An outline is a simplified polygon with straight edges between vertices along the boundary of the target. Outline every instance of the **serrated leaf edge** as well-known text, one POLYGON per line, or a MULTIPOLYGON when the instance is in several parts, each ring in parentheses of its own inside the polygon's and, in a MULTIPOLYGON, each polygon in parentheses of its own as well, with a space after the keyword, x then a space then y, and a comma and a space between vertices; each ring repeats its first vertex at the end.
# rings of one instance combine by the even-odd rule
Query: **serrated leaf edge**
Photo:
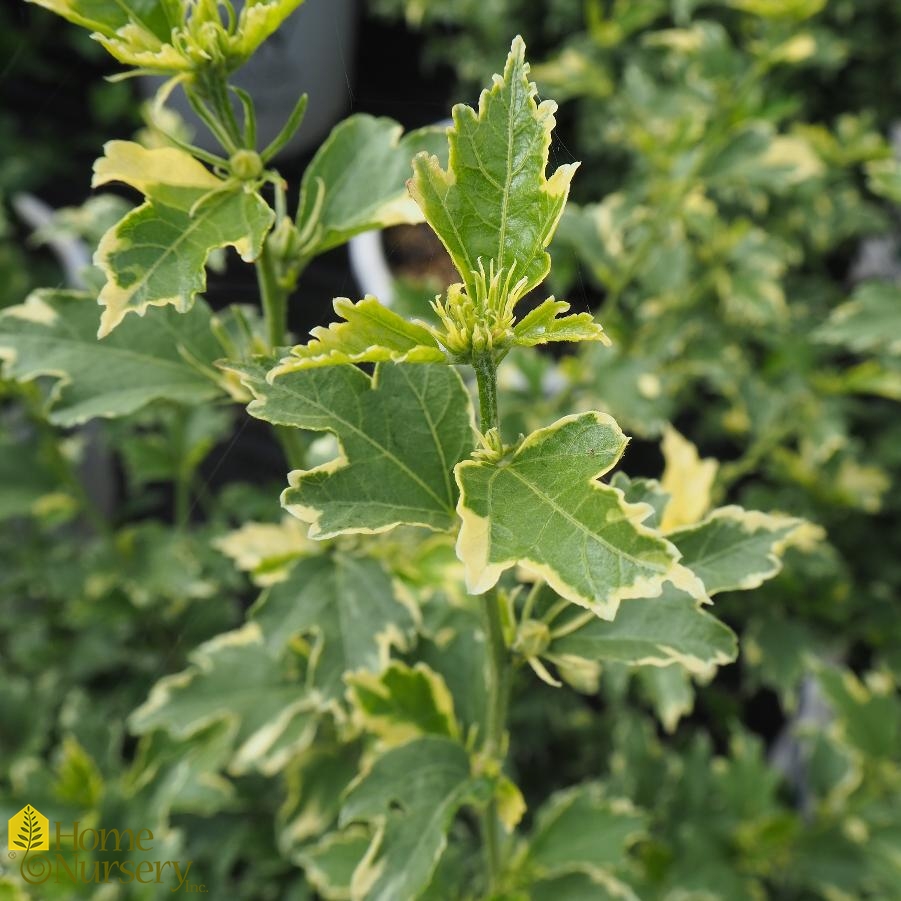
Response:
MULTIPOLYGON (((313 340, 293 348, 289 354, 281 358, 277 364, 267 375, 267 382, 272 383, 278 376, 307 369, 331 365, 385 362, 423 364, 447 362, 446 355, 439 347, 428 327, 416 320, 407 320, 379 302, 373 295, 367 295, 355 304, 346 296, 333 299, 333 309, 342 321, 334 321, 327 327, 317 326, 310 331, 313 340), (343 331, 352 329, 353 324, 351 318, 357 311, 364 312, 373 305, 377 305, 382 315, 420 333, 417 337, 430 343, 416 345, 405 351, 401 352, 384 345, 374 344, 353 354, 336 348, 319 353, 309 353, 309 349, 321 346, 328 340, 339 340, 343 331)), ((412 335, 397 329, 398 333, 412 340, 412 335)))
POLYGON ((513 326, 514 343, 520 346, 534 346, 559 341, 598 341, 607 346, 611 345, 611 340, 600 323, 596 322, 592 314, 585 312, 568 315, 559 315, 569 312, 570 304, 565 301, 557 301, 552 295, 513 326), (553 316, 549 321, 551 328, 542 333, 528 334, 534 323, 541 320, 548 310, 553 310, 553 316), (565 327, 569 328, 580 327, 581 335, 564 337, 554 330, 565 327))
MULTIPOLYGON (((323 241, 324 228, 321 222, 321 215, 327 193, 327 186, 321 177, 317 176, 307 181, 302 178, 297 216, 301 216, 308 202, 307 195, 312 189, 317 192, 304 219, 296 219, 295 224, 300 234, 300 253, 309 256, 323 252, 342 243, 330 237, 323 241)), ((371 205, 365 212, 367 221, 364 225, 351 228, 345 223, 337 223, 331 230, 345 235, 357 234, 377 228, 385 228, 401 224, 417 224, 425 221, 422 211, 410 195, 402 188, 391 198, 380 204, 371 205)), ((429 126, 404 132, 403 125, 387 117, 358 114, 347 118, 335 126, 318 149, 310 167, 340 139, 342 130, 351 127, 359 117, 392 123, 388 145, 390 149, 399 149, 405 140, 430 132, 441 132, 441 126, 429 126)))
MULTIPOLYGON (((703 527, 719 520, 725 520, 738 524, 751 541, 764 532, 772 535, 785 528, 785 534, 774 541, 771 549, 766 555, 768 567, 749 574, 735 585, 708 592, 715 595, 723 591, 751 590, 760 587, 764 582, 778 574, 783 568, 782 554, 791 546, 808 546, 825 538, 825 532, 822 528, 803 519, 780 514, 745 509, 737 505, 728 505, 713 510, 699 522, 667 532, 667 538, 678 544, 678 535, 698 531, 703 527)), ((734 553, 737 545, 730 545, 723 553, 734 553)))
POLYGON ((434 702, 434 710, 442 717, 448 728, 448 733, 428 733, 417 730, 410 724, 401 722, 402 737, 391 740, 387 746, 399 745, 423 735, 440 735, 455 740, 460 740, 460 729, 456 714, 453 696, 442 675, 421 661, 410 667, 401 661, 387 661, 380 671, 358 670, 346 673, 345 680, 348 687, 347 698, 352 709, 354 718, 361 727, 369 730, 385 739, 385 730, 374 729, 368 724, 385 720, 383 716, 373 716, 362 710, 357 693, 360 688, 378 696, 384 700, 390 699, 391 693, 383 678, 392 670, 405 674, 422 676, 428 685, 431 698, 434 702))
MULTIPOLYGON (((738 640, 733 630, 719 619, 711 615, 703 608, 703 604, 692 598, 696 602, 695 611, 708 619, 719 628, 728 633, 731 650, 727 653, 716 650, 711 658, 704 658, 684 653, 670 645, 659 642, 653 642, 660 652, 627 661, 616 661, 631 668, 649 666, 664 668, 673 665, 679 665, 691 674, 703 680, 710 678, 718 666, 730 664, 736 660, 738 655, 738 640)), ((552 641, 549 651, 542 656, 555 664, 559 662, 566 666, 568 661, 585 660, 603 665, 604 657, 596 661, 571 652, 558 653, 554 649, 555 645, 552 641)), ((627 599, 637 601, 642 599, 627 599)))
MULTIPOLYGON (((347 527, 326 531, 320 527, 319 522, 325 511, 318 508, 290 501, 290 492, 300 489, 304 482, 313 476, 330 475, 351 465, 340 439, 332 429, 323 427, 309 430, 314 431, 325 431, 335 435, 338 451, 338 456, 327 462, 311 469, 301 469, 293 470, 288 473, 289 486, 280 494, 280 502, 283 508, 309 525, 308 537, 315 540, 323 540, 346 534, 381 534, 402 525, 420 526, 435 532, 443 532, 447 530, 427 521, 419 521, 408 518, 396 520, 375 528, 361 527, 347 527)), ((416 475, 412 474, 415 481, 419 483, 443 505, 444 501, 416 475)), ((255 399, 247 408, 251 413, 256 405, 262 406, 265 402, 265 395, 255 399)), ((377 387, 379 372, 377 368, 375 374, 369 378, 372 391, 377 387)), ((464 392, 467 399, 468 415, 471 422, 473 415, 472 403, 468 392, 464 392)), ((409 469, 405 465, 399 462, 402 469, 409 469)), ((448 516, 453 515, 448 507, 448 516)))
MULTIPOLYGON (((48 420, 53 424, 66 427, 81 425, 95 418, 117 418, 123 414, 116 412, 102 412, 74 415, 71 407, 55 411, 54 406, 61 401, 65 389, 74 383, 71 372, 54 368, 48 364, 32 371, 27 377, 15 375, 0 367, 2 375, 23 384, 31 382, 41 377, 49 377, 55 380, 46 397, 44 408, 48 420)), ((93 299, 89 292, 76 290, 60 290, 48 288, 39 288, 32 291, 23 302, 0 311, 0 324, 4 318, 18 319, 47 327, 53 326, 60 317, 58 313, 44 300, 44 296, 64 296, 73 300, 89 302, 93 299)), ((0 362, 5 363, 10 369, 16 366, 18 355, 14 344, 0 344, 0 362)), ((190 355, 180 344, 177 349, 184 361, 197 371, 209 376, 209 371, 205 365, 190 355)), ((212 398, 218 391, 215 381, 211 381, 209 390, 212 398)), ((155 364, 159 366, 173 365, 171 361, 158 359, 155 364)), ((123 352, 122 348, 114 348, 113 351, 123 352)), ((148 400, 142 407, 153 401, 148 400)))
MULTIPOLYGON (((344 528, 326 532, 320 528, 319 522, 325 511, 318 508, 287 501, 289 492, 299 489, 305 480, 314 475, 330 475, 350 465, 341 441, 330 427, 306 427, 307 431, 324 432, 335 436, 338 452, 337 457, 311 469, 292 469, 288 474, 289 485, 280 495, 281 507, 308 525, 308 538, 315 540, 324 540, 344 534, 379 534, 405 524, 418 525, 433 531, 443 531, 430 523, 401 520, 390 522, 374 529, 365 527, 344 528)), ((236 373, 244 386, 255 396, 246 408, 251 415, 273 424, 297 428, 295 422, 269 414, 264 416, 259 413, 266 405, 267 395, 261 392, 241 368, 223 363, 221 368, 236 373)), ((470 419, 472 415, 472 406, 469 400, 470 419)), ((364 375, 372 383, 372 378, 364 375)))
MULTIPOLYGON (((198 286, 181 293, 141 301, 135 305, 130 302, 137 289, 146 283, 159 266, 159 261, 143 270, 139 279, 123 288, 117 278, 117 271, 110 261, 116 251, 129 249, 135 245, 124 242, 119 236, 119 229, 148 211, 155 212, 158 204, 147 200, 124 216, 103 235, 93 256, 93 264, 103 272, 107 280, 97 299, 98 304, 104 307, 98 331, 98 339, 104 338, 131 312, 143 317, 150 307, 174 306, 179 312, 186 312, 192 305, 196 296, 206 290, 206 264, 213 247, 209 248, 197 273, 198 286)), ((266 232, 275 218, 270 209, 269 226, 264 231, 259 245, 252 245, 249 234, 215 246, 221 247, 233 247, 244 262, 253 262, 261 251, 266 232)), ((202 210, 209 212, 214 204, 221 205, 242 194, 242 189, 229 190, 224 188, 217 191, 203 203, 202 210)), ((205 222, 197 213, 175 243, 166 247, 166 257, 175 254, 177 246, 205 222)))
MULTIPOLYGON (((353 901, 366 901, 369 891, 384 871, 384 860, 372 864, 380 852, 387 825, 387 816, 383 815, 362 818, 374 827, 374 834, 370 846, 355 870, 352 878, 351 889, 353 901)), ((473 777, 460 784, 450 798, 448 805, 442 805, 432 812, 432 820, 439 814, 445 817, 444 806, 451 806, 450 821, 455 816, 456 812, 474 790, 473 777)), ((429 867, 428 878, 432 876, 448 844, 447 829, 442 827, 439 831, 439 841, 429 867)), ((361 784, 370 775, 375 762, 381 758, 376 758, 370 765, 358 774, 345 791, 345 797, 349 798, 357 786, 361 784)), ((413 741, 440 741, 460 745, 455 740, 442 736, 426 736, 413 741)), ((359 820, 348 816, 342 810, 338 824, 345 825, 359 820)))
MULTIPOLYGON (((542 579, 562 597, 593 612, 600 618, 606 620, 613 620, 621 600, 636 598, 652 598, 660 595, 667 581, 703 603, 711 603, 699 578, 679 562, 681 554, 675 545, 655 530, 643 525, 643 521, 653 511, 647 503, 634 504, 627 502, 621 489, 596 481, 617 463, 625 449, 628 439, 623 435, 622 444, 615 459, 598 470, 589 483, 592 489, 601 493, 612 492, 617 496, 620 506, 638 533, 661 541, 672 558, 671 567, 657 575, 640 577, 630 584, 621 586, 602 602, 583 595, 567 583, 552 567, 528 557, 507 559, 499 562, 489 562, 491 521, 466 507, 465 494, 460 474, 466 467, 478 467, 483 465, 470 459, 457 464, 454 471, 460 493, 456 508, 461 524, 456 546, 457 556, 464 564, 467 589, 470 594, 481 594, 493 587, 505 570, 519 564, 525 571, 542 579)), ((585 416, 592 416, 599 425, 611 426, 622 436, 622 431, 612 417, 604 413, 594 411, 589 413, 574 413, 557 420, 554 424, 531 433, 518 448, 516 453, 541 442, 565 425, 585 416)))
MULTIPOLYGON (((165 676, 153 685, 146 701, 133 711, 128 718, 130 727, 138 732, 138 720, 165 708, 173 695, 173 690, 188 686, 197 678, 212 671, 214 656, 219 649, 257 644, 264 653, 268 653, 260 626, 254 622, 246 622, 241 628, 218 635, 196 648, 189 657, 189 667, 180 672, 165 676)), ((277 732, 269 722, 249 736, 232 752, 228 771, 233 775, 242 775, 253 763, 262 773, 272 775, 314 737, 315 724, 302 736, 303 740, 294 742, 274 758, 268 760, 263 756, 279 737, 296 714, 306 709, 313 710, 316 706, 316 697, 311 694, 303 694, 292 704, 282 710, 275 722, 283 727, 277 732)), ((194 720, 184 729, 158 727, 177 739, 188 739, 214 723, 224 723, 229 740, 233 741, 239 730, 240 718, 237 714, 225 712, 221 709, 194 720)))
MULTIPOLYGON (((566 788, 553 794, 537 813, 530 840, 540 832, 550 829, 579 798, 580 794, 586 793, 592 805, 597 809, 604 804, 614 815, 640 815, 645 813, 626 797, 608 798, 602 788, 598 783, 586 783, 566 788)), ((535 867, 534 873, 541 880, 552 879, 572 872, 582 872, 598 884, 605 885, 605 880, 612 877, 608 866, 599 866, 589 861, 585 861, 554 867, 535 867)), ((629 847, 647 836, 648 828, 646 824, 637 827, 624 838, 624 848, 629 847)), ((526 863, 530 862, 528 848, 526 854, 526 863)))
POLYGON ((309 852, 323 850, 361 838, 370 841, 370 835, 368 830, 360 824, 352 824, 343 830, 331 832, 323 836, 311 846, 303 847, 298 853, 295 861, 303 867, 304 876, 321 896, 328 901, 348 901, 352 898, 349 889, 345 890, 345 886, 337 886, 330 882, 328 874, 316 861, 309 852))
MULTIPOLYGON (((419 206, 423 207, 423 198, 418 187, 419 178, 431 180, 446 190, 456 183, 455 167, 456 157, 455 139, 459 139, 459 123, 464 115, 477 122, 482 122, 486 116, 489 100, 502 91, 509 78, 512 86, 514 73, 519 67, 532 108, 531 113, 544 130, 543 153, 546 168, 557 107, 556 101, 548 99, 536 104, 537 86, 528 80, 529 65, 525 60, 525 43, 520 34, 513 39, 502 75, 494 74, 491 87, 481 91, 477 111, 465 104, 456 104, 452 110, 453 126, 448 129, 449 145, 448 170, 443 169, 437 156, 424 152, 417 154, 413 161, 414 176, 408 182, 409 191, 419 206)), ((549 198, 566 197, 572 179, 579 166, 578 162, 561 164, 548 179, 544 170, 541 174, 542 185, 549 198)), ((467 294, 474 299, 477 295, 474 277, 478 270, 478 260, 469 259, 469 252, 458 233, 454 235, 467 256, 463 260, 449 247, 440 233, 436 231, 464 281, 467 294)), ((550 270, 550 258, 545 251, 553 236, 565 206, 564 201, 553 220, 546 223, 545 233, 537 252, 545 252, 546 260, 541 277, 534 277, 528 284, 529 289, 540 283, 550 270)), ((504 270, 503 249, 504 227, 501 228, 501 257, 494 260, 496 271, 504 270)), ((504 204, 508 203, 509 187, 504 193, 504 204)), ((506 218, 506 210, 501 210, 502 223, 506 218)), ((428 216, 423 210, 427 222, 428 216)))

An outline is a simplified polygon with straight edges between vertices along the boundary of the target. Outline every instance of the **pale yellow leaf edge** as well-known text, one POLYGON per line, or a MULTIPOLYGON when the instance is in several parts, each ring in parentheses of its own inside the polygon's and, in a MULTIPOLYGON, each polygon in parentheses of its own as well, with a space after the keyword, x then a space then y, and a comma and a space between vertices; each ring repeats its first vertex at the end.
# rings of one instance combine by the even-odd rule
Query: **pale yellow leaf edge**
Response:
MULTIPOLYGON (((690 570, 678 563, 681 554, 676 546, 657 531, 643 524, 654 511, 648 503, 628 503, 622 490, 608 484, 598 483, 596 479, 615 465, 616 460, 590 482, 594 490, 615 493, 620 507, 639 534, 663 541, 672 560, 670 568, 653 576, 642 577, 612 593, 602 602, 581 594, 562 579, 555 570, 543 563, 530 558, 512 558, 489 563, 490 543, 490 520, 475 513, 467 507, 460 472, 467 467, 481 465, 469 459, 457 464, 454 471, 460 493, 456 509, 461 522, 456 547, 457 556, 464 565, 467 589, 471 595, 481 594, 495 586, 503 572, 518 564, 528 573, 542 579, 562 597, 593 612, 601 619, 614 620, 620 602, 625 599, 658 597, 668 581, 702 603, 712 603, 700 579, 690 570)), ((519 447, 518 452, 531 445, 539 443, 567 424, 587 415, 593 416, 599 425, 612 426, 621 434, 618 423, 608 414, 592 410, 588 413, 572 413, 558 420, 552 425, 532 432, 519 447)), ((625 436, 617 460, 626 448, 625 436)))

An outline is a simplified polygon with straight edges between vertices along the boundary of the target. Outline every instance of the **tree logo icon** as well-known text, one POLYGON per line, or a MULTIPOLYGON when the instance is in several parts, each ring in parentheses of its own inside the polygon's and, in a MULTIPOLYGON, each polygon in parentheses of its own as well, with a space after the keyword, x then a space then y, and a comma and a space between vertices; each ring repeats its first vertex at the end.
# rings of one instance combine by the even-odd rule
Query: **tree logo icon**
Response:
POLYGON ((8 820, 8 847, 11 852, 19 851, 23 852, 49 850, 49 824, 48 819, 30 805, 26 805, 18 813, 8 820))

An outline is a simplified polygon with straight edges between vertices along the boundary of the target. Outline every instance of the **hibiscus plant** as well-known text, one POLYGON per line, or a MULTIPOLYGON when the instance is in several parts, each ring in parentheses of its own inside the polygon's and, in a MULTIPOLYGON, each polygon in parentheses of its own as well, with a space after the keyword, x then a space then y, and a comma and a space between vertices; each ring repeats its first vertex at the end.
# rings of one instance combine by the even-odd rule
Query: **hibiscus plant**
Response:
MULTIPOLYGON (((163 75, 148 128, 136 141, 109 141, 94 168, 94 186, 124 185, 139 202, 124 210, 112 199, 82 288, 40 289, 0 314, 5 414, 0 463, 0 517, 22 528, 0 546, 10 566, 0 579, 16 616, 1 627, 3 691, 0 799, 9 816, 29 802, 52 819, 150 827, 167 859, 190 859, 207 892, 232 899, 603 899, 702 896, 657 831, 662 812, 691 807, 688 780, 713 780, 743 818, 759 775, 761 843, 798 826, 780 807, 754 742, 736 734, 728 765, 701 742, 672 757, 643 708, 669 733, 691 709, 695 692, 738 656, 737 636, 710 606, 718 594, 751 592, 781 573, 784 554, 800 561, 823 545, 823 529, 789 511, 748 509, 730 501, 718 466, 670 424, 661 429, 660 462, 630 474, 629 440, 609 411, 571 390, 549 396, 532 374, 552 359, 544 345, 591 343, 591 361, 619 352, 595 316, 545 294, 552 263, 548 249, 583 166, 549 163, 556 103, 538 98, 521 37, 475 106, 456 105, 451 126, 407 132, 390 119, 354 114, 333 128, 294 187, 277 171, 276 155, 304 122, 305 95, 268 147, 257 143, 254 98, 229 80, 303 0, 38 0, 92 35, 129 73, 163 75), (425 221, 445 247, 460 278, 410 318, 372 296, 334 299, 335 321, 296 337, 287 330, 288 304, 303 304, 304 270, 313 259, 369 229, 425 221), (201 467, 216 449, 231 446, 253 419, 268 423, 281 454, 273 469, 211 489, 201 467), (212 309, 205 300, 206 270, 229 247, 256 273, 260 303, 212 309), (111 513, 84 483, 82 462, 99 444, 123 475, 125 501, 111 513), (165 103, 181 90, 220 150, 202 150, 171 124, 165 103), (147 501, 164 485, 171 517, 147 501)), ((0 878, 0 897, 108 897, 97 884, 32 884, 12 868, 0 878)), ((880 690, 823 670, 834 697, 899 710, 880 690)), ((571 219, 568 237, 587 255, 584 221, 571 219)), ((118 886, 123 898, 155 897, 136 884, 118 886)), ((822 768, 843 766, 834 748, 822 746, 822 768)))

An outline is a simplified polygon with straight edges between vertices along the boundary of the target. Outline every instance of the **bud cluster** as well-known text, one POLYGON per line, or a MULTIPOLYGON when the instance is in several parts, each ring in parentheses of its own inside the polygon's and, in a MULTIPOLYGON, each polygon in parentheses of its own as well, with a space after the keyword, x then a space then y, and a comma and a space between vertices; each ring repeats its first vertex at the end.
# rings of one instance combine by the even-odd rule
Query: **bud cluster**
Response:
POLYGON ((489 351, 502 357, 513 343, 514 308, 525 292, 527 278, 513 282, 515 266, 496 270, 492 260, 487 276, 480 258, 478 271, 471 272, 475 298, 462 283, 449 286, 444 302, 439 296, 431 305, 444 327, 444 332, 435 334, 444 347, 460 362, 471 362, 474 355, 489 351))

